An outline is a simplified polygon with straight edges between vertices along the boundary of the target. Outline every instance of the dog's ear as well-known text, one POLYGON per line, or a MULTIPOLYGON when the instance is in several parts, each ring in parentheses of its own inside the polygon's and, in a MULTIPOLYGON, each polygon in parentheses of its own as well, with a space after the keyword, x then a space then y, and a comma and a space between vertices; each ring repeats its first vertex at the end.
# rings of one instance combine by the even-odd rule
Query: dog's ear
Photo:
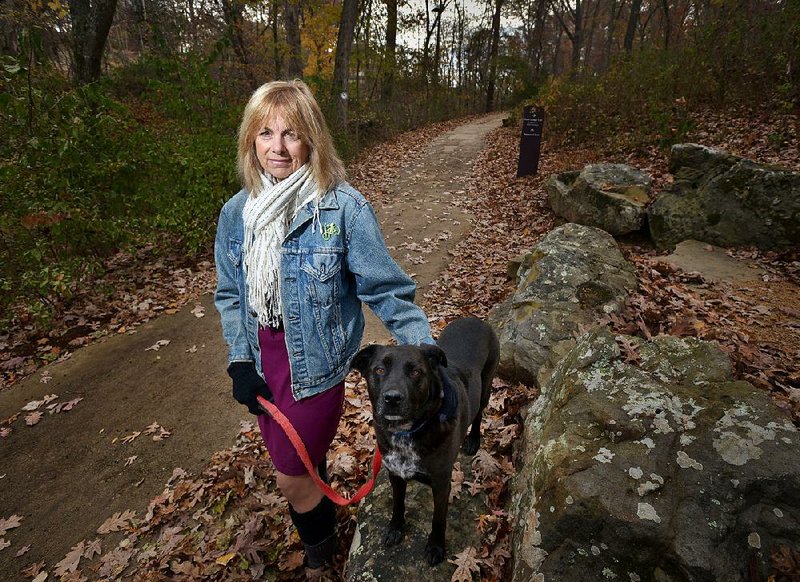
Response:
POLYGON ((358 352, 356 354, 350 364, 350 369, 355 369, 359 371, 362 376, 366 377, 366 372, 370 363, 373 359, 379 345, 373 344, 363 348, 358 352))
POLYGON ((419 346, 423 354, 429 362, 431 368, 435 368, 439 366, 447 367, 447 359, 445 353, 438 346, 429 344, 423 344, 419 346))

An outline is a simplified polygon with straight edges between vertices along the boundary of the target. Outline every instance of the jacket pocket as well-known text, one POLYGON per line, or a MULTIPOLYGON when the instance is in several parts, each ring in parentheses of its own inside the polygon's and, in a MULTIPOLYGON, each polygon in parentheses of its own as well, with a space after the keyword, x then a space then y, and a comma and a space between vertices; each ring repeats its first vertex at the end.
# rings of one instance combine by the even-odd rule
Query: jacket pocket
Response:
POLYGON ((313 317, 313 323, 316 333, 314 334, 319 342, 328 360, 329 369, 333 369, 334 365, 341 357, 344 347, 344 335, 341 317, 341 305, 340 294, 342 285, 341 276, 343 253, 333 250, 314 250, 303 257, 300 268, 306 275, 303 295, 308 299, 313 317))
POLYGON ((301 264, 301 269, 320 282, 326 282, 329 280, 341 270, 341 253, 330 251, 323 252, 314 252, 309 254, 301 264))
POLYGON ((316 251, 305 256, 301 264, 301 269, 308 275, 308 292, 313 302, 318 307, 326 309, 338 302, 338 296, 340 285, 338 274, 341 272, 342 254, 331 251, 320 252, 316 251))
POLYGON ((228 242, 227 256, 231 261, 234 267, 238 267, 241 262, 242 256, 242 241, 231 238, 228 242))

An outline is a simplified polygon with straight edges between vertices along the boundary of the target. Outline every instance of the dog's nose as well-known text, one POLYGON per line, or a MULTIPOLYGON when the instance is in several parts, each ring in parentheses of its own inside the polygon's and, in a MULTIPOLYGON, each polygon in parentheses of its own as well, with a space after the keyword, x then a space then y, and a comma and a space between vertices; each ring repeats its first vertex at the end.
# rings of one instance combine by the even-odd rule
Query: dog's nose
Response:
POLYGON ((399 405, 403 398, 402 393, 396 390, 385 392, 383 396, 385 404, 389 406, 394 406, 399 405))

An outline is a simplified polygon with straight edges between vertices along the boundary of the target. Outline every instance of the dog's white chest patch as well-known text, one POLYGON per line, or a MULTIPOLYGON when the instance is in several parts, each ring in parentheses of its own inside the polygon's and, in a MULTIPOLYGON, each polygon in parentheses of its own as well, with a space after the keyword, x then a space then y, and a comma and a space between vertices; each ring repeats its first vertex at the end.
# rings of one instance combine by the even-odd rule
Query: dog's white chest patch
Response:
POLYGON ((421 471, 419 465, 420 458, 415 450, 412 442, 401 442, 395 444, 393 449, 384 457, 383 461, 390 472, 405 479, 409 479, 421 471))

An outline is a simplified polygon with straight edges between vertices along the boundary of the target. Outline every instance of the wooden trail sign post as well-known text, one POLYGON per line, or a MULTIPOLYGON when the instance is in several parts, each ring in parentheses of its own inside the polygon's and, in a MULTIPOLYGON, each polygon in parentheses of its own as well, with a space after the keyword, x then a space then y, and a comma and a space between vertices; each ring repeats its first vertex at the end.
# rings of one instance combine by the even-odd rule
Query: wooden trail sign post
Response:
POLYGON ((542 132, 544 120, 544 108, 532 105, 524 107, 520 143, 520 153, 517 173, 517 177, 537 174, 540 155, 542 132))

